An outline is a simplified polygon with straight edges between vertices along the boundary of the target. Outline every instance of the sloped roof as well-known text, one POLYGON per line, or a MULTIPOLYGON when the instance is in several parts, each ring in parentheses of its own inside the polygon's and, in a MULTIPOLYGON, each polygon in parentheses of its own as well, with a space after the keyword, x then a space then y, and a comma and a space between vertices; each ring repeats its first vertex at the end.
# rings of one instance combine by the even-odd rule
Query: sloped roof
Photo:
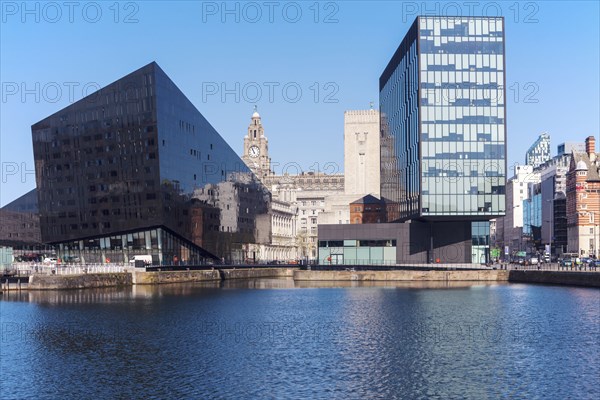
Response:
POLYGON ((371 195, 367 195, 363 197, 349 204, 381 204, 382 202, 381 200, 371 195))
POLYGON ((578 170, 582 163, 584 163, 588 171, 587 176, 587 181, 600 181, 600 153, 596 153, 596 159, 595 164, 591 161, 588 154, 584 152, 582 153, 576 152, 572 152, 572 161, 571 170, 575 165, 578 170))

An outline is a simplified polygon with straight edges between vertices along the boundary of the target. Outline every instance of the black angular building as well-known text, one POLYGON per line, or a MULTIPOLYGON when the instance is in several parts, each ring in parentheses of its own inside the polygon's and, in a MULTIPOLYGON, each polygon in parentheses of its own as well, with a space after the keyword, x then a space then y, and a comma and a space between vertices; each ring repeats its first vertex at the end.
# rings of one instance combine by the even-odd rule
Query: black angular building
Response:
POLYGON ((56 246, 59 257, 79 257, 86 262, 123 262, 135 255, 151 254, 155 263, 201 263, 211 259, 240 259, 241 244, 254 242, 256 216, 267 212, 270 195, 231 148, 155 62, 153 62, 33 125, 32 130, 42 241, 56 246))

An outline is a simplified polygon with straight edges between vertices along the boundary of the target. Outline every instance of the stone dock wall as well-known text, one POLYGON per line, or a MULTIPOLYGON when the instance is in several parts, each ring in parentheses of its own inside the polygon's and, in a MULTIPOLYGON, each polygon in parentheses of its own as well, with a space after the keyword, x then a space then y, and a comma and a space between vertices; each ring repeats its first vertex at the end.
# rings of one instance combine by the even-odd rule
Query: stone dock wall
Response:
POLYGON ((221 278, 218 270, 191 270, 187 271, 154 271, 150 272, 142 271, 132 271, 133 284, 159 284, 170 283, 193 282, 220 281, 221 278))
POLYGON ((245 279, 268 278, 282 278, 293 277, 296 269, 290 268, 262 268, 258 269, 224 269, 220 271, 222 280, 245 279))
MULTIPOLYGON (((392 282, 396 281, 417 282, 456 282, 463 281, 531 283, 550 284, 593 287, 600 288, 600 272, 535 271, 527 270, 429 270, 361 271, 307 271, 294 268, 251 268, 239 269, 174 271, 132 271, 121 273, 113 273, 70 275, 31 275, 28 283, 24 282, 18 289, 17 284, 13 282, 11 289, 38 290, 80 289, 89 288, 146 285, 187 282, 209 282, 235 280, 246 280, 264 278, 292 278, 296 281, 308 285, 312 282, 356 281, 361 282, 392 282)), ((9 288, 4 285, 0 290, 9 288)))
POLYGON ((551 284, 577 286, 595 287, 600 289, 600 272, 582 272, 560 271, 539 271, 517 270, 511 270, 509 273, 509 282, 522 283, 532 283, 551 284))
POLYGON ((132 286, 132 275, 129 273, 100 273, 96 274, 64 275, 47 275, 37 274, 29 277, 28 290, 45 290, 68 289, 77 289, 105 287, 128 286, 132 286))
POLYGON ((440 270, 424 271, 406 270, 384 271, 312 271, 296 270, 294 273, 294 280, 299 281, 500 281, 504 282, 508 281, 508 271, 502 270, 468 270, 444 271, 440 270))

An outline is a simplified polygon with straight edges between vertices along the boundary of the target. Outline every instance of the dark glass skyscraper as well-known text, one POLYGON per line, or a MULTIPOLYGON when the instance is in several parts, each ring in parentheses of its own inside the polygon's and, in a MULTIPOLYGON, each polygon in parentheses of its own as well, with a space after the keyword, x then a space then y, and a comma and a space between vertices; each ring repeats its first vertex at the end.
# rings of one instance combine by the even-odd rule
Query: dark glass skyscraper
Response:
POLYGON ((380 98, 382 142, 381 194, 388 202, 396 203, 398 211, 396 220, 402 221, 414 219, 430 220, 482 221, 505 214, 505 198, 506 152, 504 40, 504 22, 502 17, 418 17, 399 46, 380 78, 380 98))
POLYGON ((60 257, 78 256, 88 262, 122 261, 136 254, 151 254, 155 262, 167 263, 184 261, 201 262, 208 258, 240 258, 242 243, 254 243, 256 225, 254 217, 267 212, 270 195, 236 154, 156 63, 151 63, 33 125, 32 130, 42 238, 44 242, 58 245, 60 257))

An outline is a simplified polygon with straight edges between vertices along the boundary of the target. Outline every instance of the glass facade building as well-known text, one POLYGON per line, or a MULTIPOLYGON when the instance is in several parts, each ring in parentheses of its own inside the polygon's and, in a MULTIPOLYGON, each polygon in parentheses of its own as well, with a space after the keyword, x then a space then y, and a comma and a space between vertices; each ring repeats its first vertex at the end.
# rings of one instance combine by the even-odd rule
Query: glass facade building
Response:
POLYGON ((156 63, 151 63, 33 125, 32 129, 42 240, 58 246, 59 256, 78 257, 89 262, 121 262, 136 254, 151 254, 156 263, 204 262, 208 259, 240 259, 243 244, 256 242, 256 216, 267 213, 270 195, 231 148, 156 63))
POLYGON ((550 142, 550 136, 546 133, 542 133, 534 143, 530 147, 526 152, 525 161, 526 165, 529 165, 535 168, 539 168, 538 167, 551 159, 550 142))
POLYGON ((360 240, 352 239, 350 240, 319 241, 319 247, 318 252, 319 260, 319 264, 324 265, 396 265, 397 239, 379 240, 360 240))
POLYGON ((541 190, 542 187, 540 183, 529 183, 527 188, 528 192, 528 198, 522 201, 523 213, 523 236, 527 238, 531 247, 539 250, 542 246, 541 235, 543 198, 541 190))
POLYGON ((421 219, 430 221, 443 220, 487 220, 505 214, 506 157, 504 24, 503 17, 427 17, 417 17, 380 78, 380 95, 382 150, 381 193, 386 200, 397 204, 397 220, 421 219))

